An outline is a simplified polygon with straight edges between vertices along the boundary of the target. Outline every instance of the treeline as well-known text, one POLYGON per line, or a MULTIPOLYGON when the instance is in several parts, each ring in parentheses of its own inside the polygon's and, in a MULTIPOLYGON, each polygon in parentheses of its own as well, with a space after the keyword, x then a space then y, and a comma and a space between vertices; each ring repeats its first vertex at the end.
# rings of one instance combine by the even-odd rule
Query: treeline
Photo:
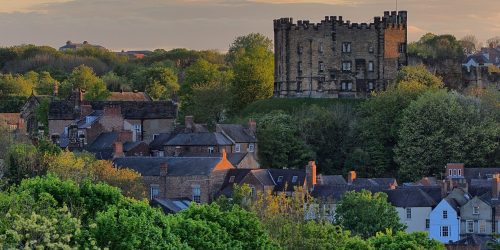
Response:
MULTIPOLYGON (((361 176, 378 177, 397 177, 404 181, 415 180, 425 176, 441 177, 442 169, 448 162, 462 162, 471 167, 485 167, 498 166, 500 162, 500 93, 493 89, 477 89, 467 94, 461 94, 444 88, 441 79, 428 72, 425 66, 405 67, 400 71, 396 82, 385 91, 376 93, 369 100, 354 102, 328 102, 311 105, 298 106, 293 109, 280 110, 279 104, 252 114, 247 110, 242 111, 246 114, 241 120, 252 117, 257 119, 257 134, 259 141, 259 156, 262 166, 281 168, 302 168, 311 159, 318 161, 318 171, 327 174, 345 174, 351 170, 356 170, 361 176)), ((267 106, 257 103, 257 107, 263 108, 267 106)), ((280 100, 270 100, 269 102, 280 102, 280 100)))
POLYGON ((194 114, 197 122, 212 124, 219 122, 256 100, 272 97, 274 63, 272 49, 272 41, 261 34, 250 34, 235 39, 226 55, 215 51, 196 51, 184 49, 164 50, 156 50, 142 59, 133 59, 99 48, 86 47, 73 51, 60 52, 50 47, 27 45, 0 49, 0 81, 0 98, 7 101, 17 96, 25 97, 33 93, 40 95, 53 93, 54 85, 58 85, 60 98, 65 98, 72 88, 81 88, 86 90, 86 98, 93 100, 105 99, 111 91, 146 91, 154 100, 173 99, 179 102, 181 114, 194 114))

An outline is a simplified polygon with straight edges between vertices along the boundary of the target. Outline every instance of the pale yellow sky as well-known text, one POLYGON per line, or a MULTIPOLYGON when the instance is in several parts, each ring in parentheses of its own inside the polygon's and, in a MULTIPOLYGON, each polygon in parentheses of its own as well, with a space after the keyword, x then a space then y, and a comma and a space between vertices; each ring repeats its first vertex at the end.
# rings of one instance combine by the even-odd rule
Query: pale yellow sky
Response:
MULTIPOLYGON (((197 49, 213 49, 226 50, 235 37, 253 32, 259 32, 273 38, 272 20, 281 17, 292 17, 296 20, 304 18, 318 23, 325 16, 341 16, 353 22, 371 22, 374 16, 383 15, 383 10, 396 10, 396 0, 38 0, 0 0, 0 29, 3 33, 0 37, 0 47, 28 43, 58 47, 68 40, 79 42, 86 40, 114 50, 129 49, 146 49, 163 48, 168 49, 182 47, 197 49)), ((398 0, 398 9, 408 10, 409 22, 409 40, 415 40, 428 31, 439 34, 448 33, 460 38, 467 34, 475 34, 481 42, 493 36, 500 36, 500 0, 398 0)))

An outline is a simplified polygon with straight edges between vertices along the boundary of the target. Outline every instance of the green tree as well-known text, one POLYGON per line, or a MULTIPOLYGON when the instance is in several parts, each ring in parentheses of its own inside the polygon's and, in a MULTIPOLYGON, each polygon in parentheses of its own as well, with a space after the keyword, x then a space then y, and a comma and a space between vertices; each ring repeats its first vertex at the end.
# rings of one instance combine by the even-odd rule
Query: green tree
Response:
POLYGON ((395 208, 387 202, 387 194, 381 192, 372 194, 370 191, 364 190, 358 192, 352 191, 345 194, 338 204, 336 210, 335 218, 337 223, 347 230, 349 230, 356 235, 366 238, 373 236, 378 232, 384 232, 388 229, 395 232, 404 230, 407 227, 399 221, 399 217, 395 208))
POLYGON ((229 83, 222 81, 215 81, 204 84, 199 84, 192 86, 192 96, 191 107, 188 112, 196 117, 197 121, 208 123, 209 125, 213 125, 222 121, 226 118, 226 115, 232 101, 229 83))
POLYGON ((4 75, 0 74, 0 96, 26 96, 24 97, 30 96, 33 90, 34 84, 33 82, 25 78, 21 75, 16 75, 14 76, 10 74, 6 74, 4 75))
POLYGON ((296 124, 291 116, 281 111, 274 111, 261 117, 257 123, 257 138, 259 141, 259 149, 258 151, 260 163, 269 168, 292 168, 299 169, 304 167, 308 161, 314 158, 314 154, 311 150, 300 137, 300 132, 296 124))
POLYGON ((415 250, 444 250, 446 249, 444 245, 438 241, 433 239, 429 239, 427 232, 419 232, 409 233, 401 232, 393 233, 389 229, 386 233, 380 232, 375 235, 368 240, 375 249, 394 250, 406 250, 410 249, 415 250))
POLYGON ((105 83, 108 89, 112 91, 131 91, 131 87, 127 78, 126 77, 117 75, 115 72, 111 71, 102 76, 102 79, 105 83))
POLYGON ((400 128, 398 144, 395 150, 395 157, 400 166, 400 176, 407 180, 413 180, 422 176, 440 176, 443 166, 450 162, 463 162, 467 165, 480 166, 486 166, 495 162, 494 154, 498 147, 498 136, 500 132, 500 126, 489 117, 483 116, 480 110, 480 103, 478 99, 462 96, 456 93, 449 93, 443 90, 435 92, 428 92, 412 103, 404 110, 400 128))
POLYGON ((160 99, 162 100, 171 98, 180 88, 178 83, 178 79, 175 73, 171 68, 159 65, 158 65, 147 68, 142 73, 141 71, 139 79, 143 79, 146 84, 146 90, 151 97, 156 100, 160 99))
POLYGON ((274 78, 273 74, 274 66, 274 59, 272 49, 268 46, 267 42, 261 43, 259 38, 254 40, 254 37, 260 37, 263 35, 255 34, 236 38, 235 42, 231 45, 228 55, 229 61, 233 66, 234 76, 233 84, 234 102, 234 109, 238 110, 257 100, 269 98, 273 95, 274 78))
POLYGON ((84 65, 80 65, 74 69, 67 79, 61 87, 61 91, 62 96, 69 96, 73 89, 81 89, 86 91, 84 98, 90 100, 102 100, 106 98, 110 95, 103 80, 98 77, 94 72, 92 68, 84 65))
POLYGON ((422 59, 427 62, 438 60, 452 59, 453 60, 461 60, 465 56, 463 48, 461 42, 456 39, 453 35, 443 34, 445 35, 435 35, 431 33, 428 33, 421 37, 419 41, 410 43, 408 47, 408 54, 418 57, 422 59))
POLYGON ((59 82, 51 76, 49 72, 45 71, 42 71, 38 76, 35 87, 35 90, 38 95, 53 95, 54 91, 54 87, 59 85, 59 82))
POLYGON ((35 113, 36 121, 42 124, 45 132, 47 135, 48 131, 48 122, 49 104, 49 100, 47 99, 42 99, 42 100, 39 105, 35 108, 35 113))
POLYGON ((7 170, 4 177, 8 179, 10 183, 14 184, 18 184, 22 179, 36 176, 44 174, 46 171, 46 167, 40 164, 38 152, 36 147, 32 145, 28 144, 12 144, 8 149, 6 159, 7 170))

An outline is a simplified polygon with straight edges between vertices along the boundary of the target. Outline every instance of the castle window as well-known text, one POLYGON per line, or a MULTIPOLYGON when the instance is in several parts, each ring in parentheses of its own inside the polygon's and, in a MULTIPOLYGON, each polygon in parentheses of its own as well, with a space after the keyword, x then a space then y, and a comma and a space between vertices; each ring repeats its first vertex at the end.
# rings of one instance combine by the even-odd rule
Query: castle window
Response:
POLYGON ((372 44, 369 44, 368 49, 369 53, 373 53, 374 52, 374 48, 372 44))
POLYGON ((374 85, 373 82, 369 81, 371 82, 368 82, 368 90, 370 91, 374 89, 374 85))
POLYGON ((404 43, 400 43, 399 46, 399 53, 406 53, 406 44, 404 43))
POLYGON ((323 44, 321 41, 319 44, 319 48, 318 49, 319 53, 323 53, 324 51, 323 44))
POLYGON ((297 87, 296 91, 299 92, 303 91, 301 89, 301 81, 297 81, 297 87))
POLYGON ((351 91, 352 89, 352 82, 348 81, 342 81, 341 84, 341 90, 344 91, 351 91))
POLYGON ((298 179, 298 176, 293 176, 292 179, 292 183, 296 183, 298 179))
POLYGON ((430 228, 430 219, 426 219, 425 222, 425 228, 428 229, 430 228))
POLYGON ((342 52, 345 53, 350 53, 351 51, 351 43, 349 42, 346 42, 342 43, 342 52))
POLYGON ((368 64, 368 71, 373 72, 374 70, 374 65, 373 61, 369 61, 368 64))
POLYGON ((302 73, 302 62, 299 61, 297 66, 298 74, 301 75, 302 73))
POLYGON ((300 54, 304 53, 303 52, 303 47, 300 45, 298 45, 297 49, 297 53, 300 54))
POLYGON ((324 64, 321 60, 319 63, 319 72, 324 72, 325 68, 324 64))
POLYGON ((342 62, 342 70, 347 72, 351 71, 351 67, 352 65, 350 61, 346 61, 342 62))
POLYGON ((134 124, 133 127, 134 141, 141 141, 141 137, 142 129, 140 124, 134 124))

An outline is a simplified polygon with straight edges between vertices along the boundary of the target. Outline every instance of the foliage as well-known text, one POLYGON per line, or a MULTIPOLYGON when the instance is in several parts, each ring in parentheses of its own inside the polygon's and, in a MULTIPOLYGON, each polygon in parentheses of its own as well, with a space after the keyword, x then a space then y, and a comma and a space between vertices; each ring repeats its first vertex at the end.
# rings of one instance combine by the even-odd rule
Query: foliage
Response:
POLYGON ((438 91, 424 94, 418 99, 410 104, 403 114, 401 122, 401 128, 398 134, 399 138, 395 153, 396 160, 401 166, 400 175, 406 180, 411 180, 425 176, 440 176, 443 166, 450 162, 462 162, 467 165, 478 166, 487 166, 496 163, 494 154, 498 147, 498 136, 500 132, 498 122, 492 121, 490 116, 481 115, 481 108, 479 100, 462 96, 456 93, 449 93, 445 91, 438 91))
POLYGON ((59 86, 59 82, 51 76, 49 72, 45 71, 44 71, 39 74, 38 75, 36 80, 35 78, 35 91, 37 95, 53 95, 55 86, 59 86))
POLYGON ((415 88, 420 86, 411 86, 410 82, 411 83, 416 83, 412 85, 415 85, 419 84, 424 86, 421 87, 426 87, 430 89, 436 89, 443 88, 443 82, 441 78, 431 73, 427 69, 424 65, 420 64, 415 66, 404 66, 398 73, 396 77, 395 83, 390 87, 395 88, 415 88))
POLYGON ((48 133, 48 122, 49 104, 49 100, 47 99, 42 99, 40 103, 35 109, 35 115, 36 121, 42 124, 46 134, 48 133))
POLYGON ((7 150, 5 163, 7 167, 4 176, 11 184, 18 184, 23 179, 32 177, 46 173, 46 167, 40 164, 38 152, 35 146, 27 144, 12 144, 7 150))
POLYGON ((104 81, 106 85, 108 90, 113 91, 130 91, 132 90, 130 86, 129 80, 126 77, 122 76, 118 76, 115 72, 111 71, 102 76, 102 80, 104 81))
MULTIPOLYGON (((134 81, 134 87, 142 87, 139 85, 145 85, 145 90, 153 99, 157 100, 161 100, 168 99, 179 90, 180 87, 178 83, 178 79, 174 71, 170 68, 160 65, 156 65, 145 69, 137 73, 136 83, 134 81)), ((138 88, 143 90, 144 88, 138 88)))
POLYGON ((88 100, 102 100, 108 97, 110 94, 106 87, 105 83, 94 73, 93 69, 89 67, 84 65, 80 65, 73 70, 66 81, 65 81, 60 90, 61 96, 69 96, 73 89, 81 89, 87 91, 84 98, 88 100))
POLYGON ((471 34, 464 36, 463 38, 459 40, 460 43, 463 48, 465 55, 469 55, 475 53, 479 48, 480 50, 480 46, 477 39, 474 35, 469 35, 471 34))
POLYGON ((257 48, 262 48, 267 51, 272 51, 273 47, 272 40, 263 35, 259 33, 252 33, 244 36, 237 37, 231 45, 228 52, 226 56, 226 61, 231 64, 235 64, 238 60, 248 52, 253 50, 257 48))
POLYGON ((206 84, 199 84, 192 87, 192 105, 190 114, 194 115, 198 121, 207 123, 211 125, 219 123, 225 119, 228 108, 231 102, 230 87, 228 82, 218 81, 216 82, 210 82, 206 84))
POLYGON ((410 43, 408 47, 408 54, 419 57, 425 61, 440 60, 450 59, 455 60, 461 60, 464 56, 464 51, 461 43, 454 36, 450 35, 435 35, 431 33, 428 33, 421 37, 419 41, 410 43))
POLYGON ((298 169, 302 168, 314 157, 313 153, 299 136, 300 132, 298 127, 291 116, 283 112, 275 111, 261 117, 257 120, 257 138, 259 142, 259 148, 258 152, 261 165, 267 168, 293 168, 298 169))
POLYGON ((370 238, 369 241, 375 249, 394 250, 431 250, 444 250, 446 249, 444 245, 438 241, 433 239, 429 239, 427 232, 419 232, 409 233, 401 232, 393 233, 389 230, 385 233, 381 232, 377 233, 374 237, 370 238))
POLYGON ((395 208, 387 202, 387 194, 381 192, 372 194, 370 191, 364 190, 360 192, 355 192, 353 191, 346 193, 337 205, 335 217, 336 222, 345 229, 349 230, 356 235, 366 238, 373 236, 378 232, 383 232, 388 229, 395 232, 404 230, 406 226, 399 221, 399 217, 395 208))
POLYGON ((15 96, 21 96, 25 97, 30 96, 32 92, 34 87, 34 82, 27 79, 21 75, 4 74, 0 74, 0 97, 15 96))

